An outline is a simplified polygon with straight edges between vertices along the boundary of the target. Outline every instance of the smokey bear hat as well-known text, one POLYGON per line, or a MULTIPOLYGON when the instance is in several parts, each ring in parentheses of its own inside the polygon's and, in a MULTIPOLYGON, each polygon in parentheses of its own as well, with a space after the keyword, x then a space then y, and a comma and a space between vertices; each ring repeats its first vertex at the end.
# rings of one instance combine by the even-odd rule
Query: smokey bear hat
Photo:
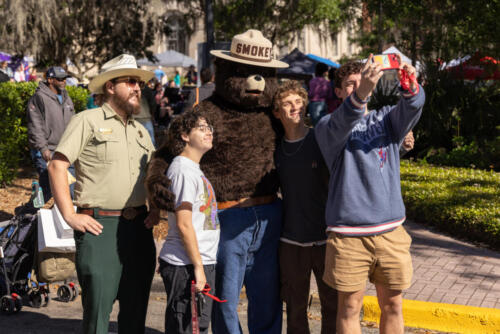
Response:
POLYGON ((265 38, 259 30, 251 29, 243 33, 233 37, 230 51, 222 50, 214 50, 209 53, 217 57, 235 62, 257 66, 263 67, 282 68, 286 68, 290 66, 287 63, 274 59, 272 55, 272 44, 269 40, 265 38))

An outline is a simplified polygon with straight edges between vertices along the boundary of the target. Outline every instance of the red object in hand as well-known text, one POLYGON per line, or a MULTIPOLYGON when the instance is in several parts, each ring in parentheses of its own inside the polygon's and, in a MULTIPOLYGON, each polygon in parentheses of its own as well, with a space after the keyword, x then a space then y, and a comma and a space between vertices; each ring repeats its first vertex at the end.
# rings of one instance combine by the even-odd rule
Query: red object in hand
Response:
POLYGON ((418 84, 416 79, 415 74, 409 75, 407 71, 401 68, 400 73, 400 82, 402 89, 409 92, 413 96, 417 94, 418 92, 418 84), (414 83, 416 88, 414 92, 411 88, 411 83, 414 83))
POLYGON ((202 293, 212 299, 218 302, 223 303, 228 301, 226 300, 222 300, 215 296, 209 293, 209 292, 211 289, 211 288, 208 283, 207 283, 204 288, 201 292, 202 293))

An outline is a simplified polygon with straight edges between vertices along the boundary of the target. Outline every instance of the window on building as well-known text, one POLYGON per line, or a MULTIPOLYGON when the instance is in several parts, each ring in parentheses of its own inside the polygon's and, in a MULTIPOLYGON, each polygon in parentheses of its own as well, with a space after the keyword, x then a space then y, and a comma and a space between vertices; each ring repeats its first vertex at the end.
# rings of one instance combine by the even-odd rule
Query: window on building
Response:
POLYGON ((333 35, 332 38, 332 47, 334 57, 339 55, 338 44, 339 35, 340 33, 333 35))
POLYGON ((184 28, 184 24, 181 18, 175 15, 172 15, 167 20, 167 24, 169 29, 169 33, 166 37, 166 45, 168 50, 174 50, 181 53, 186 54, 187 37, 185 33, 186 29, 184 28))

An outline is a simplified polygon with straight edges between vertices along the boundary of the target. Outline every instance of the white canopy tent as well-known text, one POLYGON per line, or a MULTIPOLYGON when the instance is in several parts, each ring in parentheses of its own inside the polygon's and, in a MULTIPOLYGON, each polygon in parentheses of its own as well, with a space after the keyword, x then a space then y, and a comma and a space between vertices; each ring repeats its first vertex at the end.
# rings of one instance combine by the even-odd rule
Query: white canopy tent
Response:
POLYGON ((191 65, 196 66, 196 61, 193 59, 181 53, 177 52, 173 50, 167 50, 167 51, 154 55, 158 60, 157 62, 153 62, 145 58, 139 59, 137 62, 138 65, 143 66, 152 66, 175 67, 188 67, 191 65))

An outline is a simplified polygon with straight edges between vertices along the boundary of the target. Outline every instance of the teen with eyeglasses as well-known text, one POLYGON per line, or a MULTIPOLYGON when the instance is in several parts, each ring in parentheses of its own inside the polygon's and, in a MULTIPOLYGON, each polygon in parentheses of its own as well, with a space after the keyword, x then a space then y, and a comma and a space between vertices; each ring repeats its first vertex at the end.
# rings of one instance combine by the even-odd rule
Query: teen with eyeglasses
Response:
MULTIPOLYGON (((174 118, 170 126, 167 139, 165 145, 175 157, 167 170, 167 176, 171 182, 170 189, 175 196, 175 207, 168 211, 169 230, 159 257, 160 266, 159 270, 164 282, 167 298, 167 304, 165 318, 165 333, 193 333, 192 323, 191 282, 194 281, 196 292, 201 292, 207 283, 210 287, 215 287, 215 264, 220 232, 215 193, 210 182, 201 170, 199 163, 203 155, 212 148, 213 128, 203 116, 198 113, 188 111, 174 118)), ((198 303, 198 320, 200 333, 208 333, 213 300, 209 298, 205 298, 203 303, 198 303)), ((204 298, 200 294, 198 298, 204 298)))

